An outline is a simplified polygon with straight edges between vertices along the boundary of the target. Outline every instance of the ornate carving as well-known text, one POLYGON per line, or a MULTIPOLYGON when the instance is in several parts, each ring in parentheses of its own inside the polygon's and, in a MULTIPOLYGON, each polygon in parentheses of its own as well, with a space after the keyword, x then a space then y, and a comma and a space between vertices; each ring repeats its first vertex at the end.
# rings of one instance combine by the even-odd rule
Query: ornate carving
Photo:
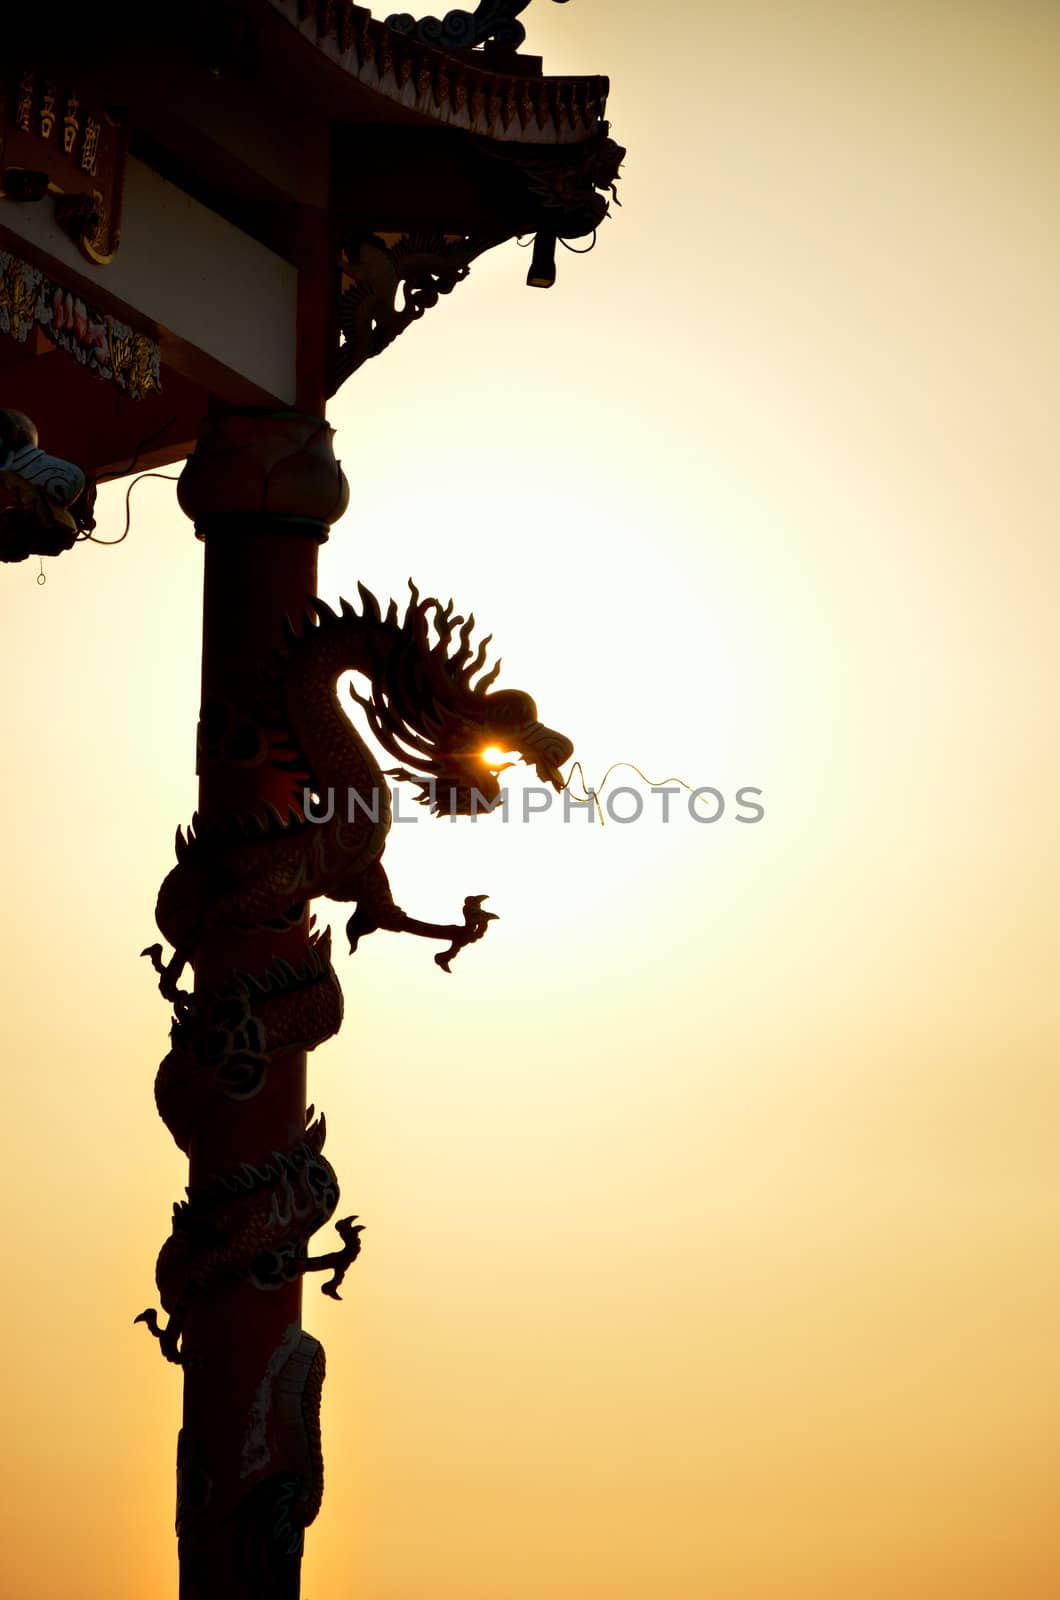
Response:
POLYGON ((627 152, 607 135, 606 128, 596 139, 560 149, 521 147, 499 150, 487 141, 479 141, 479 147, 490 159, 503 161, 522 173, 540 226, 559 238, 579 238, 593 232, 610 212, 607 193, 617 205, 617 185, 620 168, 627 152))
POLYGON ((129 398, 138 399, 161 388, 159 347, 156 340, 95 309, 28 263, 5 251, 0 251, 0 331, 24 344, 34 326, 81 365, 120 388, 129 398))
POLYGON ((349 488, 331 448, 334 430, 320 419, 286 411, 269 414, 228 413, 204 423, 194 455, 190 456, 178 483, 178 501, 203 534, 214 520, 239 516, 268 517, 283 521, 288 527, 302 525, 313 537, 324 538, 328 527, 342 515, 349 501, 349 488))
MULTIPOLYGON (((18 475, 38 489, 57 505, 70 506, 85 489, 85 476, 79 467, 60 458, 46 454, 36 445, 36 429, 34 438, 12 449, 5 459, 0 459, 0 468, 18 475)), ((20 413, 0 413, 0 439, 3 434, 5 420, 20 413)))
POLYGON ((255 1419, 244 1450, 245 1473, 254 1468, 259 1472, 274 1460, 284 1461, 285 1468, 259 1477, 236 1512, 241 1573, 253 1580, 253 1592, 264 1600, 286 1600, 297 1595, 298 1562, 302 1552, 304 1530, 318 1515, 323 1489, 323 1463, 320 1438, 320 1406, 325 1367, 324 1351, 319 1342, 293 1325, 272 1359, 260 1390, 262 1414, 255 1419))
MULTIPOLYGON (((265 1084, 271 1061, 282 1051, 298 1048, 309 1051, 338 1031, 343 1015, 342 993, 330 961, 331 939, 329 930, 311 938, 309 954, 297 967, 279 959, 261 976, 234 973, 231 983, 217 994, 178 995, 171 1030, 171 1047, 156 1076, 155 1093, 159 1113, 180 1148, 187 1152, 193 1130, 219 1093, 232 1100, 252 1099, 265 1084)), ((160 960, 162 947, 154 946, 150 952, 160 960)))
MULTIPOLYGON (((488 235, 426 233, 357 236, 350 240, 342 257, 342 284, 338 312, 340 342, 335 359, 333 392, 367 361, 378 354, 468 276, 472 261, 513 234, 515 227, 488 235)), ((563 146, 530 146, 476 139, 476 147, 486 159, 515 169, 526 187, 522 208, 525 232, 539 230, 555 238, 577 238, 592 233, 610 211, 606 191, 617 201, 616 184, 625 151, 604 133, 591 140, 563 146)), ((529 82, 523 84, 517 100, 514 80, 508 80, 509 94, 499 113, 506 127, 522 112, 523 120, 544 115, 543 102, 529 100, 529 82)), ((458 79, 466 100, 466 78, 458 79)))
POLYGON ((327 1127, 323 1115, 308 1123, 305 1138, 290 1152, 274 1151, 268 1160, 255 1166, 245 1162, 239 1171, 187 1192, 188 1199, 174 1204, 172 1231, 157 1259, 156 1280, 163 1308, 170 1316, 165 1328, 159 1326, 156 1312, 149 1308, 134 1319, 146 1323, 168 1360, 181 1364, 180 1342, 188 1308, 195 1298, 246 1278, 263 1290, 297 1278, 308 1271, 331 1271, 332 1277, 322 1290, 335 1298, 346 1271, 359 1254, 361 1227, 352 1215, 336 1224, 344 1249, 314 1259, 307 1254, 308 1239, 331 1218, 339 1200, 338 1177, 322 1152, 327 1127))
POLYGON ((302 1489, 296 1501, 298 1523, 302 1528, 311 1523, 319 1512, 323 1490, 323 1463, 321 1445, 320 1414, 322 1389, 325 1372, 325 1353, 320 1343, 307 1334, 303 1333, 278 1374, 274 1406, 277 1428, 287 1446, 285 1454, 298 1465, 302 1489))
POLYGON ((326 1358, 321 1344, 294 1323, 287 1330, 267 1364, 252 1405, 242 1451, 240 1477, 251 1484, 231 1514, 236 1537, 221 1553, 211 1541, 204 1516, 213 1499, 213 1483, 201 1465, 188 1428, 180 1430, 177 1456, 177 1526, 182 1572, 182 1593, 217 1592, 221 1564, 235 1564, 229 1582, 248 1585, 256 1600, 297 1600, 299 1567, 305 1530, 319 1512, 323 1488, 320 1412, 326 1358))
POLYGON ((390 245, 376 234, 351 242, 342 259, 342 284, 338 317, 341 341, 336 357, 334 391, 365 362, 388 347, 394 339, 468 276, 472 260, 506 236, 484 237, 415 233, 397 237, 390 245))
MULTIPOLYGON (((31 555, 54 556, 72 547, 86 523, 85 518, 69 508, 84 495, 85 476, 75 464, 45 453, 38 446, 36 425, 21 412, 0 410, 0 561, 20 561, 31 555)), ((83 502, 86 513, 90 509, 86 498, 83 502)))
POLYGON ((56 556, 71 548, 78 538, 78 525, 69 512, 16 473, 0 469, 0 562, 19 562, 31 556, 56 556))
POLYGON ((436 958, 445 970, 458 950, 482 937, 491 916, 482 910, 482 896, 468 896, 461 924, 432 924, 412 918, 394 904, 381 860, 391 820, 391 794, 376 760, 342 712, 335 688, 339 674, 352 670, 368 679, 369 695, 352 692, 376 738, 403 764, 388 774, 417 783, 420 803, 445 816, 487 809, 500 798, 496 771, 480 752, 491 746, 515 752, 545 780, 562 787, 561 767, 574 752, 568 739, 539 723, 533 699, 519 690, 489 691, 501 663, 482 676, 488 640, 472 650, 473 617, 463 618, 413 587, 403 619, 392 601, 384 618, 374 597, 361 585, 362 613, 344 601, 338 614, 317 600, 299 632, 292 628, 262 709, 273 730, 273 762, 291 775, 286 812, 270 805, 261 813, 207 829, 194 818, 186 836, 177 830, 177 864, 160 887, 157 924, 176 954, 164 966, 159 946, 150 948, 165 996, 178 1003, 180 974, 202 940, 224 926, 294 926, 308 902, 321 895, 358 906, 347 926, 351 944, 378 928, 446 941, 450 948, 436 958), (333 800, 321 818, 313 798, 333 800))
MULTIPOLYGON (((448 49, 469 49, 488 40, 507 48, 516 49, 526 40, 526 28, 515 18, 526 10, 530 0, 481 0, 474 13, 454 9, 441 18, 427 17, 418 21, 409 13, 392 14, 385 19, 388 26, 403 33, 410 34, 419 41, 448 49)), ((555 0, 556 4, 567 0, 555 0)))

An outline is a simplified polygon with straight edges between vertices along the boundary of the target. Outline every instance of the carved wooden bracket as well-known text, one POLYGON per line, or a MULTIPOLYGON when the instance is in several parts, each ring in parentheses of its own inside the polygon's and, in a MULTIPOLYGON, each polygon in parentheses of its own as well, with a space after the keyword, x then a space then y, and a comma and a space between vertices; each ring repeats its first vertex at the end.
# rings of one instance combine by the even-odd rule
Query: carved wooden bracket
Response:
POLYGON ((0 332, 24 344, 35 328, 84 368, 112 383, 132 399, 140 399, 161 389, 160 349, 156 339, 96 309, 23 259, 0 249, 0 332))
POLYGON ((511 235, 492 235, 410 233, 406 234, 374 234, 349 241, 341 262, 342 285, 338 315, 340 343, 336 353, 332 393, 365 362, 389 346, 393 340, 467 276, 473 259, 511 235))

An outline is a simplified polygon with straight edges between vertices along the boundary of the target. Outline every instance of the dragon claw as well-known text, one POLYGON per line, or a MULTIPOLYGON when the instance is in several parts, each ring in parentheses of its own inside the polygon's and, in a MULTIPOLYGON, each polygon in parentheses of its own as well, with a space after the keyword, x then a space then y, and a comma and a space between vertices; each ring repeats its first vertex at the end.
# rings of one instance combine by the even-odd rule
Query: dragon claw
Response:
POLYGON ((435 955, 434 960, 444 972, 451 973, 451 961, 465 946, 482 938, 487 930, 489 921, 499 920, 499 914, 483 911, 482 905, 488 894, 466 896, 463 906, 464 928, 456 932, 448 949, 435 955))
POLYGON ((489 895, 484 894, 465 897, 463 912, 466 927, 472 931, 472 938, 479 938, 486 931, 485 926, 490 920, 499 920, 499 914, 482 910, 482 904, 489 895))
POLYGON ((163 1354, 168 1361, 178 1365, 183 1364, 183 1356, 178 1346, 182 1329, 181 1322, 171 1316, 165 1329, 159 1326, 157 1313, 154 1308, 149 1308, 134 1317, 134 1324, 143 1322, 153 1337, 158 1341, 163 1354))
POLYGON ((337 1301, 341 1299, 339 1288, 349 1268, 359 1256, 361 1245, 360 1235, 365 1226, 358 1223, 355 1214, 335 1222, 336 1229, 343 1241, 343 1249, 318 1258, 311 1258, 306 1261, 306 1270, 332 1270, 332 1278, 321 1286, 322 1293, 337 1301))
POLYGON ((159 989, 164 998, 175 1005, 190 999, 190 995, 180 989, 178 981, 190 957, 177 951, 167 964, 163 959, 163 946, 159 943, 148 946, 141 951, 141 957, 148 957, 159 978, 159 989))

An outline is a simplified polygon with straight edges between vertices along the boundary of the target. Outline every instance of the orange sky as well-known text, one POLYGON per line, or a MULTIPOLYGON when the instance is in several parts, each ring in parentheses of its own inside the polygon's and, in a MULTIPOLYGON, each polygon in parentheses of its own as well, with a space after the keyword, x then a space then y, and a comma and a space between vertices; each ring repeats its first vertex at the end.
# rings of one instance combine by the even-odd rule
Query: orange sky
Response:
MULTIPOLYGON (((449 918, 467 893, 488 890, 502 920, 442 978, 421 942, 378 935, 339 964, 348 1021, 310 1066, 345 1201, 369 1226, 341 1306, 307 1289, 305 1324, 326 1345, 324 1510, 307 1538, 305 1600, 1050 1600, 1060 1584, 1056 1513, 1060 1228, 1055 950, 1056 417, 1060 408, 1059 12, 1049 3, 539 3, 525 18, 550 71, 610 71, 615 136, 630 149, 618 211, 589 260, 562 253, 553 292, 525 290, 526 255, 505 247, 340 394, 331 411, 355 503, 322 555, 322 593, 404 594, 407 575, 475 610, 546 720, 571 735, 591 776, 618 757, 724 790, 763 788, 762 824, 434 823, 396 830, 386 859, 397 898, 414 915, 449 918)), ((165 483, 143 483, 121 549, 80 548, 48 566, 7 569, 0 586, 8 680, 3 1053, 10 1087, 4 1144, 3 1593, 43 1600, 134 1600, 174 1594, 173 1469, 180 1382, 132 1316, 153 1299, 153 1262, 186 1173, 151 1101, 168 1019, 139 950, 153 938, 153 897, 193 803, 201 554, 165 483)), ((122 494, 104 492, 100 533, 120 531, 122 494)))

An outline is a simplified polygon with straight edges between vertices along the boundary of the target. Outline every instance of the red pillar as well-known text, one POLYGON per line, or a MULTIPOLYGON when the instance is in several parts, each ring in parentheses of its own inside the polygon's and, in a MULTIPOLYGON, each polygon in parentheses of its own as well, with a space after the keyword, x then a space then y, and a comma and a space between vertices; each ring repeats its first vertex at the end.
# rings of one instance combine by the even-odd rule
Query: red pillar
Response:
MULTIPOLYGON (((189 1189, 198 1212, 191 1229, 174 1226, 170 1265, 188 1288, 181 1312, 185 1410, 178 1451, 178 1523, 182 1600, 290 1600, 298 1594, 302 1528, 315 1514, 321 1493, 318 1418, 324 1352, 301 1329, 301 1284, 288 1230, 268 1224, 301 1202, 300 1175, 284 1166, 306 1135, 306 1037, 272 1052, 248 1005, 240 1014, 241 974, 264 981, 279 957, 298 973, 311 958, 306 916, 286 931, 218 923, 202 931, 191 954, 195 972, 194 1001, 177 1003, 178 1029, 165 1102, 190 1156, 189 1189), (263 1079, 250 1098, 234 1098, 211 1070, 223 1053, 263 1079), (278 1237, 288 1240, 287 1258, 269 1255, 278 1237), (258 1247, 264 1258, 246 1270, 258 1247)), ((291 781, 270 765, 259 719, 263 677, 282 640, 284 617, 299 618, 316 588, 317 549, 348 500, 348 489, 331 449, 331 430, 320 418, 290 413, 229 413, 207 421, 180 480, 179 499, 205 545, 205 566, 198 836, 224 838, 237 819, 263 815, 266 802, 286 806, 291 781)), ((224 893, 223 871, 204 896, 224 893)))

